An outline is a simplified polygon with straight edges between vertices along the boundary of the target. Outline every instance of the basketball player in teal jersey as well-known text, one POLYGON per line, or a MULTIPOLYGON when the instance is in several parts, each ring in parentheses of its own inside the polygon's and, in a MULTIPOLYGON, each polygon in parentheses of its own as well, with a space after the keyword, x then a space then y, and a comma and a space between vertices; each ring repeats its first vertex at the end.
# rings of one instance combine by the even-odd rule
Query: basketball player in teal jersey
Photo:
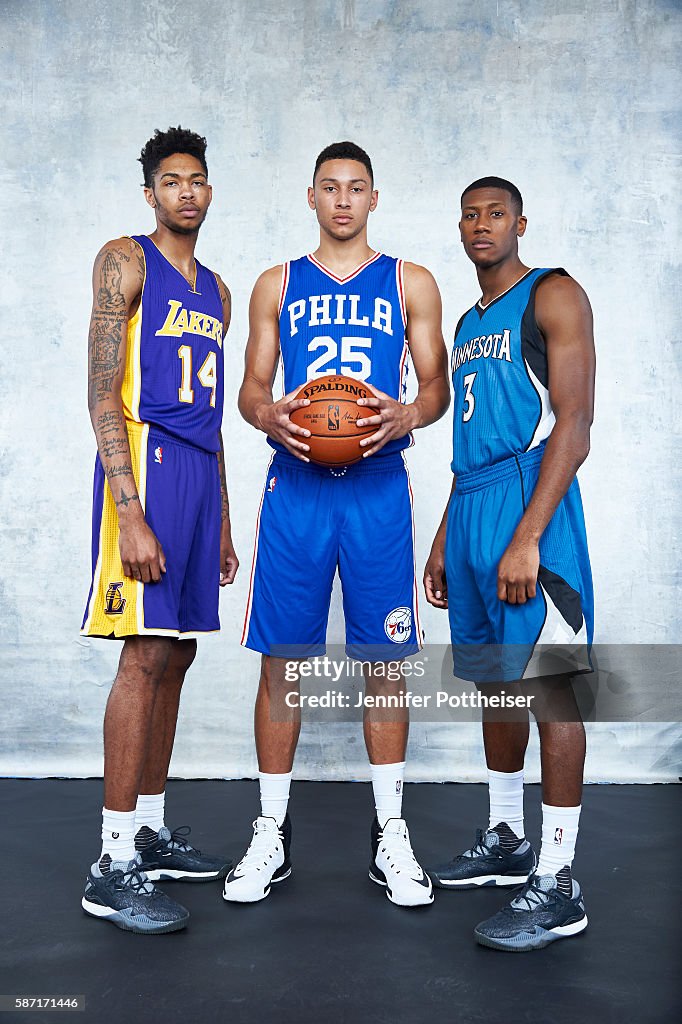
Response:
POLYGON ((88 914, 134 932, 163 933, 184 927, 189 916, 185 908, 152 886, 153 879, 204 881, 225 876, 229 866, 227 858, 204 855, 187 843, 187 828, 170 832, 164 824, 164 794, 183 680, 196 654, 196 635, 218 630, 218 586, 232 582, 239 565, 232 545, 221 430, 223 398, 223 339, 230 322, 230 296, 221 279, 194 259, 197 237, 212 198, 205 157, 206 139, 178 127, 155 135, 142 150, 145 198, 157 218, 154 233, 108 241, 96 258, 93 276, 94 297, 89 338, 89 408, 97 442, 93 512, 92 581, 82 628, 83 635, 123 639, 123 647, 104 722, 104 799, 101 856, 91 868, 81 906, 88 914))
POLYGON ((588 923, 580 888, 571 872, 579 821, 586 735, 566 677, 542 677, 543 644, 577 652, 572 664, 579 667, 593 635, 593 594, 584 522, 576 472, 588 454, 593 410, 595 360, 590 306, 583 289, 560 268, 531 270, 518 259, 518 239, 527 229, 519 191, 511 182, 491 177, 476 181, 463 192, 460 231, 464 250, 475 266, 483 296, 460 320, 455 335, 452 365, 454 391, 452 493, 425 570, 426 597, 432 605, 449 609, 455 675, 481 685, 497 682, 531 687, 544 715, 537 714, 542 766, 543 823, 539 862, 525 837, 523 821, 523 769, 530 722, 493 720, 483 711, 483 733, 489 781, 489 825, 468 851, 430 872, 437 885, 448 890, 526 884, 506 908, 474 929, 478 943, 501 950, 531 950, 582 932, 588 923))
MULTIPOLYGON (((343 592, 348 656, 367 663, 367 692, 400 692, 399 684, 389 684, 375 663, 399 660, 422 646, 415 589, 411 499, 403 451, 411 442, 411 431, 439 419, 449 402, 439 291, 429 271, 374 251, 367 243, 367 220, 379 200, 368 155, 351 142, 330 145, 318 158, 307 200, 319 219, 320 239, 316 252, 264 272, 254 287, 240 409, 247 421, 266 434, 275 451, 263 492, 243 643, 263 656, 256 707, 255 732, 260 774, 261 810, 247 854, 225 880, 224 898, 238 903, 261 900, 290 873, 290 823, 287 810, 291 771, 300 728, 300 716, 282 722, 276 712, 295 685, 285 680, 279 646, 295 647, 299 657, 323 653, 332 582, 338 566, 343 592), (358 464, 331 470, 308 461, 307 431, 292 424, 290 414, 305 403, 292 397, 298 388, 315 377, 338 372, 368 382, 379 397, 359 400, 366 414, 357 425, 370 424, 377 430, 364 442, 365 456, 358 464), (415 368, 419 391, 413 403, 405 403, 405 377, 408 353, 415 368), (275 402, 271 391, 281 353, 286 395, 275 402)), ((380 721, 366 708, 363 730, 370 761, 377 814, 372 826, 370 876, 394 903, 406 906, 428 905, 433 899, 431 883, 415 859, 401 808, 407 721, 380 721)), ((320 834, 322 848, 334 838, 320 834)))

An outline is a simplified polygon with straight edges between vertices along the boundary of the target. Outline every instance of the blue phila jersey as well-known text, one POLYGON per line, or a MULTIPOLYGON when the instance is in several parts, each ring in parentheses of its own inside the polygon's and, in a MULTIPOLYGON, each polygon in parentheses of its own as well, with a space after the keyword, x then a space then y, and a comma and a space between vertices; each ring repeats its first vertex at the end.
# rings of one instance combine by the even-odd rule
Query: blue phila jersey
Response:
POLYGON ((479 303, 463 315, 456 328, 451 364, 454 395, 452 471, 456 476, 473 472, 536 447, 548 437, 555 423, 549 396, 546 346, 535 317, 535 292, 540 281, 553 272, 567 276, 565 269, 532 269, 511 288, 484 307, 479 303))
MULTIPOLYGON (((295 390, 315 378, 330 374, 340 374, 369 383, 398 401, 405 401, 407 388, 408 350, 402 261, 376 252, 372 257, 345 278, 339 278, 310 254, 284 265, 279 306, 279 329, 285 393, 295 390)), ((387 443, 377 457, 401 450, 413 442, 409 434, 387 443)), ((269 439, 272 446, 281 451, 283 446, 269 439)))
POLYGON ((215 275, 197 261, 194 290, 185 278, 164 256, 147 236, 132 236, 145 253, 145 276, 139 307, 129 321, 126 363, 122 392, 124 414, 127 420, 152 424, 194 446, 213 452, 219 450, 219 435, 223 406, 223 308, 215 275))

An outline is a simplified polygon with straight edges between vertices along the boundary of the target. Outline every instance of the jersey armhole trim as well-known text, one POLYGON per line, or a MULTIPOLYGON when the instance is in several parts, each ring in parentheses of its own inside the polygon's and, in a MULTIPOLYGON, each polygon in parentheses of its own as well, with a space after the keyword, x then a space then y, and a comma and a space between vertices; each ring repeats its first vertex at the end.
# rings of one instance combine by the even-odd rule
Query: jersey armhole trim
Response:
POLYGON ((290 272, 290 264, 288 260, 282 266, 282 274, 278 307, 278 317, 281 316, 288 287, 290 272))
POLYGON ((404 274, 404 261, 401 259, 396 259, 396 284, 404 330, 407 330, 407 314, 405 297, 404 274))

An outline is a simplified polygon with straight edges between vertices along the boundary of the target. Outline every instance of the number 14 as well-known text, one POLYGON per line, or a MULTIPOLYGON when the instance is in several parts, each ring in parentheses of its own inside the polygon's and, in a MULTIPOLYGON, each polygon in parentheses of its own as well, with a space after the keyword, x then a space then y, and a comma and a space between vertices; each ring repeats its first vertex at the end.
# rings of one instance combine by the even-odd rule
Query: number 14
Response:
MULTIPOLYGON (((178 355, 182 363, 182 371, 181 386, 178 390, 179 401, 188 404, 194 404, 194 392, 191 386, 192 376, 192 350, 190 345, 181 345, 178 350, 178 355)), ((202 386, 211 389, 210 406, 215 408, 216 400, 217 374, 216 354, 213 350, 207 356, 197 374, 198 379, 202 386)))

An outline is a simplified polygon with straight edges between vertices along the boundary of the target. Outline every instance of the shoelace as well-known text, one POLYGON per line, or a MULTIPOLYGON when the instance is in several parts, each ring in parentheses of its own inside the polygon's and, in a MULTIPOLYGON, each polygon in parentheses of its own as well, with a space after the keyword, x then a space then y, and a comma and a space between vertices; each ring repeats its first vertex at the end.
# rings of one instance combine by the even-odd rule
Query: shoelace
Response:
MULTIPOLYGON (((274 857, 276 851, 273 847, 273 840, 275 836, 272 829, 261 827, 254 821, 254 836, 244 856, 237 866, 237 869, 252 865, 259 871, 274 857), (254 864, 257 860, 259 863, 254 864)), ((280 834, 277 832, 277 839, 280 834)))
POLYGON ((540 888, 536 879, 532 882, 528 882, 517 896, 510 902, 510 907, 516 910, 523 910, 530 911, 548 902, 550 892, 554 894, 558 891, 553 889, 548 892, 540 888))
POLYGON ((472 858, 478 856, 482 856, 490 852, 491 847, 487 846, 485 843, 485 837, 487 833, 482 829, 476 829, 476 840, 473 846, 468 850, 461 854, 455 856, 455 859, 472 858))
POLYGON ((130 888, 138 895, 152 896, 160 893, 147 878, 147 876, 136 867, 126 873, 121 870, 107 873, 103 878, 110 879, 113 887, 119 890, 130 888))
POLYGON ((381 852, 388 854, 390 866, 399 874, 403 868, 409 873, 421 874, 421 869, 412 850, 408 837, 404 834, 382 835, 381 852))
POLYGON ((191 826, 183 825, 173 830, 168 841, 169 846, 184 852, 194 852, 200 855, 201 851, 187 842, 187 837, 191 831, 191 826))

